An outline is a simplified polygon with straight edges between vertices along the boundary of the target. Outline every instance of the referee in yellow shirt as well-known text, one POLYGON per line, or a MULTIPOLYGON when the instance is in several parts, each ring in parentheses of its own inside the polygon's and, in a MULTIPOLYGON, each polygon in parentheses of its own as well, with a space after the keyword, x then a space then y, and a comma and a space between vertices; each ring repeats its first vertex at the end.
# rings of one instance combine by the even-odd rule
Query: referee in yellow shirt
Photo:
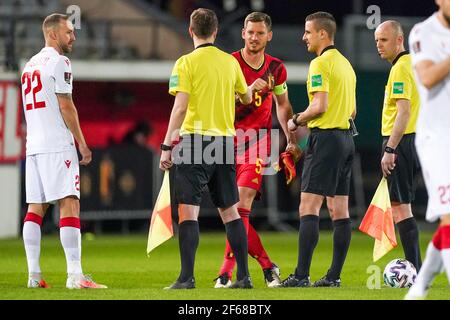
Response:
POLYGON ((333 258, 331 266, 326 275, 314 283, 314 287, 339 287, 341 283, 340 276, 351 240, 351 223, 348 210, 348 198, 350 186, 351 169, 355 150, 353 138, 349 128, 349 118, 356 116, 356 76, 351 64, 334 46, 334 37, 336 30, 336 21, 330 13, 318 12, 307 16, 303 39, 306 43, 308 51, 314 53, 318 56, 311 61, 307 81, 307 87, 310 104, 304 112, 295 115, 288 123, 290 130, 295 131, 297 127, 307 125, 311 132, 305 153, 305 158, 302 176, 301 195, 299 211, 300 217, 298 260, 295 272, 282 282, 281 287, 307 287, 311 285, 309 274, 312 256, 319 237, 319 211, 325 198, 332 204, 330 212, 334 227, 333 242, 333 258))
MULTIPOLYGON (((244 105, 252 102, 252 86, 248 88, 237 59, 213 46, 218 28, 218 21, 214 11, 201 8, 191 13, 189 31, 193 41, 195 50, 177 60, 170 77, 169 94, 176 95, 165 138, 161 146, 160 168, 167 171, 175 162, 175 193, 179 211, 179 241, 181 264, 181 271, 177 280, 167 289, 195 289, 194 266, 195 256, 199 241, 198 215, 203 194, 207 187, 225 225, 227 237, 237 262, 237 280, 230 288, 253 288, 248 269, 248 254, 246 230, 237 209, 238 193, 234 155, 234 147, 235 91, 244 105), (180 128, 181 141, 172 154, 172 143, 176 138, 180 128)), ((254 90, 260 90, 264 84, 253 83, 254 90)))
POLYGON ((379 25, 375 31, 375 40, 379 56, 392 64, 387 84, 385 88, 385 95, 382 116, 382 134, 383 138, 381 168, 384 177, 387 177, 394 220, 398 228, 406 259, 412 263, 418 271, 421 266, 421 261, 418 230, 416 222, 412 214, 411 203, 414 199, 415 191, 415 179, 420 167, 414 143, 417 119, 420 106, 420 99, 414 78, 410 54, 404 48, 404 37, 402 28, 399 22, 391 20, 379 25))

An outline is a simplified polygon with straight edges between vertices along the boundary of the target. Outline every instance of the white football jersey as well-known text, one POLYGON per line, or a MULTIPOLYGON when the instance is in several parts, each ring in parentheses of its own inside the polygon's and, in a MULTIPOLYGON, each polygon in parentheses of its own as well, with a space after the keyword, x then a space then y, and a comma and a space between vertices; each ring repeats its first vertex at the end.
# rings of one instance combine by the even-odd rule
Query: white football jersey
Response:
MULTIPOLYGON (((421 99, 421 107, 417 123, 415 141, 424 179, 428 193, 428 201, 426 219, 431 222, 435 221, 441 216, 449 213, 450 207, 450 168, 449 164, 450 150, 450 143, 448 139, 450 132, 450 74, 429 90, 423 86, 414 69, 417 86, 421 99)), ((409 41, 413 66, 422 61, 429 60, 437 64, 450 56, 450 29, 443 26, 438 19, 436 13, 426 20, 415 25, 410 34, 409 41)))
POLYGON ((27 131, 26 154, 29 155, 44 153, 59 152, 75 148, 73 135, 67 127, 62 116, 56 94, 59 93, 72 94, 72 73, 70 60, 66 57, 59 54, 53 47, 45 47, 37 54, 30 59, 26 64, 21 77, 23 106, 27 125, 27 131))
MULTIPOLYGON (((429 90, 422 85, 414 69, 417 85, 421 98, 421 107, 417 124, 417 135, 422 137, 442 139, 450 134, 450 75, 449 75, 429 90)), ((424 21, 415 25, 410 34, 409 39, 409 43, 413 66, 415 66, 419 61, 429 60, 435 63, 439 63, 450 56, 450 29, 443 26, 438 19, 436 13, 424 21)))

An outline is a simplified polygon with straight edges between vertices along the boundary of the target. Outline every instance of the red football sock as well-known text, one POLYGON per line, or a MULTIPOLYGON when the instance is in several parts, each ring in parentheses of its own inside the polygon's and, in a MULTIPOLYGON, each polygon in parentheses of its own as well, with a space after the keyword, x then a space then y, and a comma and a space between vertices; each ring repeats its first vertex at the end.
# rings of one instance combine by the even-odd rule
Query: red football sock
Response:
POLYGON ((225 250, 223 263, 220 269, 219 274, 220 275, 227 273, 230 279, 232 278, 232 274, 234 267, 236 263, 235 258, 231 250, 228 240, 226 240, 226 245, 225 250))
MULTIPOLYGON (((229 244, 228 240, 226 240, 226 243, 224 255, 224 260, 219 272, 219 276, 225 273, 227 273, 231 280, 233 270, 235 266, 236 262, 234 255, 229 244)), ((250 211, 246 209, 241 208, 237 208, 248 234, 249 226, 249 217, 250 211)))
POLYGON ((248 235, 249 227, 249 220, 250 210, 249 210, 242 208, 238 208, 239 215, 240 215, 246 229, 248 235))
POLYGON ((252 257, 256 259, 263 269, 272 268, 273 263, 272 262, 266 252, 263 246, 259 236, 256 231, 251 224, 250 226, 249 224, 248 235, 248 247, 249 253, 252 257))

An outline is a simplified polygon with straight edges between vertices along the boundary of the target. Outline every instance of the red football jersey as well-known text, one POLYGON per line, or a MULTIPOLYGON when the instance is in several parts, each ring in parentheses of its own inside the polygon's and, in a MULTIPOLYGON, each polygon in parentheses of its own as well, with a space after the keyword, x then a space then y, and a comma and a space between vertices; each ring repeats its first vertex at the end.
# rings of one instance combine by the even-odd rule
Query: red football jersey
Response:
POLYGON ((272 106, 272 96, 274 87, 284 84, 287 78, 287 73, 282 61, 267 54, 264 54, 264 61, 262 65, 259 69, 255 69, 246 63, 242 56, 241 51, 237 51, 232 53, 232 54, 238 61, 243 72, 245 78, 248 85, 251 85, 256 79, 261 78, 269 83, 270 87, 257 92, 253 93, 253 100, 251 104, 247 105, 243 105, 238 102, 236 106, 235 128, 245 130, 251 128, 257 130, 261 128, 270 129, 272 126, 271 112, 272 106))
MULTIPOLYGON (((238 101, 236 105, 235 122, 235 127, 238 133, 239 129, 244 131, 251 129, 258 131, 258 137, 260 149, 257 153, 266 158, 261 153, 261 149, 266 149, 268 153, 264 150, 267 155, 270 154, 270 130, 272 127, 272 105, 274 88, 280 86, 285 86, 287 75, 286 69, 282 61, 265 53, 263 65, 259 69, 255 69, 248 64, 242 56, 241 50, 231 53, 238 61, 245 77, 247 84, 251 85, 256 79, 261 78, 268 82, 269 86, 262 90, 253 93, 253 100, 251 104, 247 105, 243 105, 238 101), (259 129, 267 129, 261 131, 259 129), (267 140, 264 142, 261 140, 267 140)), ((256 146, 254 141, 249 141, 246 137, 244 150, 247 154, 251 148, 256 146)), ((279 89, 285 91, 286 87, 279 89)), ((236 142, 240 144, 239 137, 236 142)))

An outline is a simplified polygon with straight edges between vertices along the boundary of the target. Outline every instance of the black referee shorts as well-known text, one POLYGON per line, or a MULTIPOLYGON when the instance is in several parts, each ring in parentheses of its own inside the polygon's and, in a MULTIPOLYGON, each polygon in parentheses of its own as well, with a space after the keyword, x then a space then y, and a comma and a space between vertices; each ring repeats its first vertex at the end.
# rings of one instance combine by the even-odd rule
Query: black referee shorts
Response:
POLYGON ((209 189, 212 201, 217 208, 227 208, 235 204, 239 201, 239 195, 236 180, 236 170, 234 156, 234 137, 216 137, 197 135, 188 135, 182 137, 182 141, 173 151, 175 167, 175 193, 177 204, 200 205, 205 191, 209 189))
MULTIPOLYGON (((412 203, 415 197, 416 185, 416 176, 420 171, 420 165, 416 151, 415 144, 415 133, 404 135, 396 149, 396 165, 394 169, 387 178, 391 201, 406 204, 412 203)), ((382 152, 382 157, 389 138, 390 137, 383 137, 382 152)))
POLYGON ((355 149, 353 138, 349 130, 331 129, 323 129, 313 128, 309 137, 305 155, 304 165, 302 177, 301 191, 326 196, 344 195, 349 195, 350 186, 351 172, 355 149))

